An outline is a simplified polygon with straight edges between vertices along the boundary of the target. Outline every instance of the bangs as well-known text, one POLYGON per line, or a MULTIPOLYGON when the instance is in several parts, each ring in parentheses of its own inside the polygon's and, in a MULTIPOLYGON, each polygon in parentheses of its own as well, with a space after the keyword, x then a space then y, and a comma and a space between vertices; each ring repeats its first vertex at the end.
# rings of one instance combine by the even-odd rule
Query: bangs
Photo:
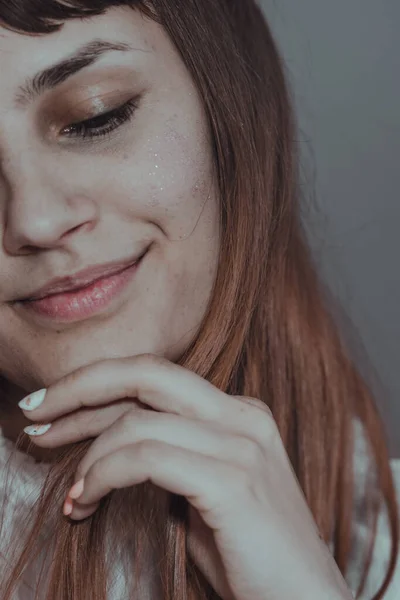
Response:
POLYGON ((127 6, 134 8, 143 8, 147 13, 143 0, 94 0, 90 1, 78 0, 0 0, 0 26, 19 33, 38 34, 52 33, 60 29, 64 21, 77 18, 87 18, 103 14, 112 7, 127 6))

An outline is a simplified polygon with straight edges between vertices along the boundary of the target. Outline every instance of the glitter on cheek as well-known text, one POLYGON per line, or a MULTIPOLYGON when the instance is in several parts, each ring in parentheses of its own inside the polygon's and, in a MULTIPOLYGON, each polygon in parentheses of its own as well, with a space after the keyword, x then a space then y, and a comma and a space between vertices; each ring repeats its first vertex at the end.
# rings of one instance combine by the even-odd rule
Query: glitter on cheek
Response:
POLYGON ((160 200, 159 195, 168 189, 175 186, 176 182, 174 171, 170 169, 169 171, 163 170, 162 165, 159 164, 160 160, 160 152, 154 152, 151 148, 150 151, 151 161, 154 161, 154 165, 148 173, 150 180, 153 180, 150 186, 151 193, 150 206, 154 207, 160 205, 160 200))
POLYGON ((184 134, 181 130, 182 125, 175 114, 165 122, 163 133, 147 139, 146 149, 150 167, 147 173, 149 188, 148 204, 153 208, 162 204, 169 204, 171 200, 176 207, 186 202, 189 196, 204 200, 210 190, 204 190, 209 179, 209 159, 207 155, 207 145, 208 141, 202 130, 200 122, 193 131, 189 126, 189 132, 184 134), (202 189, 197 188, 199 181, 202 189), (170 201, 166 196, 171 195, 170 201))

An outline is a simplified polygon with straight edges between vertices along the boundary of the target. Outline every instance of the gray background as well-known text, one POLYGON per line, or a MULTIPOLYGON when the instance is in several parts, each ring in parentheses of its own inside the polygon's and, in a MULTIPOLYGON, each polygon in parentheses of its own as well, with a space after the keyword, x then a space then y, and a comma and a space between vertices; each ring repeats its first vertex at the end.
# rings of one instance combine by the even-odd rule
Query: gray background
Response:
POLYGON ((366 354, 358 353, 357 359, 374 387, 380 409, 388 428, 392 455, 400 457, 400 373, 399 362, 400 340, 400 278, 398 274, 400 243, 398 232, 400 213, 399 189, 400 125, 400 1, 391 0, 263 0, 262 5, 286 63, 287 72, 294 96, 300 127, 299 140, 302 150, 302 178, 307 202, 318 211, 307 214, 312 244, 323 276, 342 303, 360 337, 366 354))

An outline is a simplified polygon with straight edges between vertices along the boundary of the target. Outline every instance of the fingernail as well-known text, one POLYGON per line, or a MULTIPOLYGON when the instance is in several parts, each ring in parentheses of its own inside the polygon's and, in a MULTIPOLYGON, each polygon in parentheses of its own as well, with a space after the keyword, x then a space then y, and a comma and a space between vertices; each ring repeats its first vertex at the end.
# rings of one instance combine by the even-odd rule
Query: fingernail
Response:
POLYGON ((28 434, 28 435, 37 436, 42 435, 47 432, 50 428, 51 426, 51 422, 50 424, 36 425, 31 425, 24 428, 24 432, 28 434))
POLYGON ((84 478, 82 478, 72 486, 68 494, 70 498, 75 499, 79 498, 83 492, 84 486, 84 478))
POLYGON ((67 497, 64 502, 63 509, 63 514, 66 516, 70 515, 72 512, 73 508, 73 504, 72 500, 68 497, 67 497))
POLYGON ((39 407, 42 403, 45 397, 47 390, 46 388, 37 391, 27 396, 20 401, 18 405, 21 409, 29 411, 33 410, 39 407))

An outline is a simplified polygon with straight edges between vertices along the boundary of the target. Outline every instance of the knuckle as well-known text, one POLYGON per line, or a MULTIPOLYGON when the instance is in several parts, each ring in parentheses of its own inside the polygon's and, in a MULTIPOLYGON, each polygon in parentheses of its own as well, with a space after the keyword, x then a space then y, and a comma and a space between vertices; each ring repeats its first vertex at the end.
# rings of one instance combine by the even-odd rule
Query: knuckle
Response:
POLYGON ((166 443, 160 440, 147 438, 141 441, 143 447, 145 452, 152 458, 153 458, 159 462, 160 458, 160 453, 165 454, 167 445, 166 443))
POLYGON ((258 409, 262 412, 268 415, 273 418, 272 412, 271 410, 265 402, 257 398, 251 397, 246 397, 245 396, 244 401, 258 409))
POLYGON ((271 413, 264 412, 259 415, 259 420, 260 426, 263 432, 266 439, 271 441, 276 438, 277 433, 279 436, 278 428, 276 422, 271 413))
POLYGON ((147 439, 145 439, 136 443, 135 454, 138 460, 144 464, 149 466, 154 462, 158 462, 159 454, 157 459, 157 454, 158 446, 156 441, 147 439))
POLYGON ((121 415, 118 420, 118 425, 121 433, 127 433, 131 432, 135 421, 137 422, 140 417, 138 416, 134 416, 133 411, 134 410, 128 410, 121 415))
POLYGON ((249 412, 251 416, 251 421, 253 424, 256 441, 263 447, 272 445, 278 436, 280 438, 279 430, 272 412, 271 410, 265 402, 257 398, 249 397, 242 397, 238 396, 238 398, 244 402, 249 408, 249 412))
POLYGON ((245 466, 252 467, 260 464, 265 459, 264 452, 261 446, 255 441, 248 438, 242 438, 240 446, 241 459, 245 466))
POLYGON ((137 442, 135 451, 138 457, 138 458, 142 459, 144 457, 148 454, 149 454, 150 445, 149 440, 145 439, 137 442))
POLYGON ((260 411, 260 413, 256 416, 267 430, 268 428, 273 432, 276 428, 276 423, 271 411, 269 409, 267 410, 260 411))
POLYGON ((146 353, 137 356, 134 358, 135 364, 141 368, 152 368, 152 367, 165 365, 167 361, 164 357, 148 353, 146 353))
POLYGON ((280 433, 276 422, 271 412, 269 411, 260 411, 255 420, 254 429, 257 437, 257 441, 261 444, 263 448, 267 447, 269 448, 273 447, 278 439, 280 440, 280 433))

